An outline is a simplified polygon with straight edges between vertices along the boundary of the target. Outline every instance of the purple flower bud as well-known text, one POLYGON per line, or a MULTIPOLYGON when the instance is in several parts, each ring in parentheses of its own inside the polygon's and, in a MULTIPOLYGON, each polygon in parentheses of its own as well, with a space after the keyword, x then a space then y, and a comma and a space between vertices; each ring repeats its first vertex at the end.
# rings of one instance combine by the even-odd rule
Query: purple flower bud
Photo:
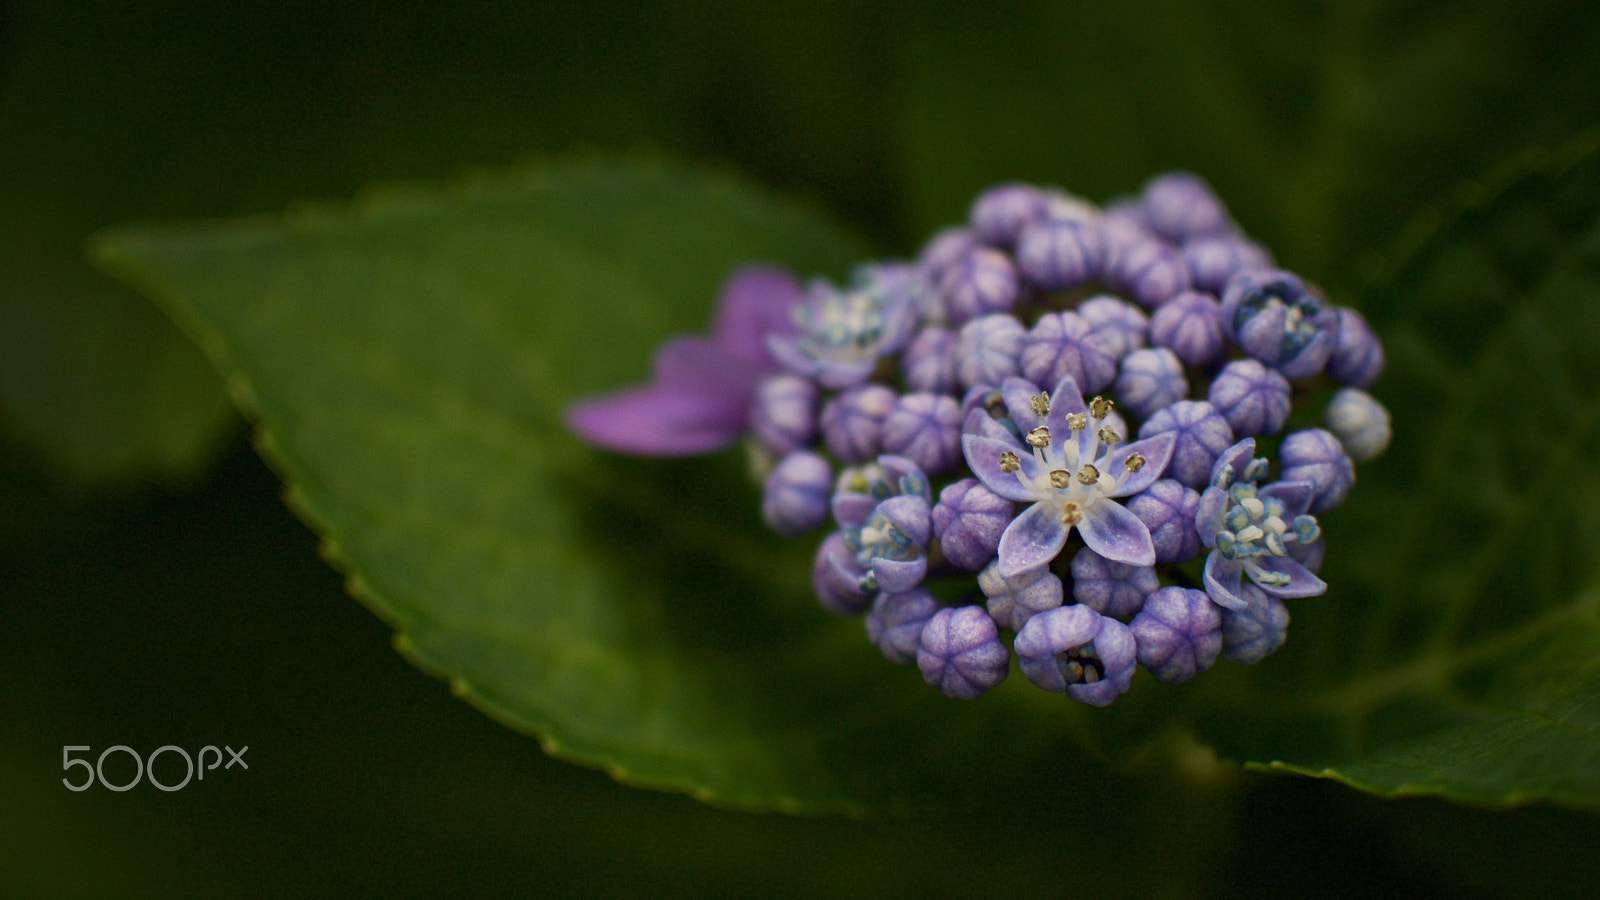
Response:
POLYGON ((1207 183, 1196 175, 1186 172, 1171 172, 1156 177, 1145 185, 1142 197, 1142 206, 1148 226, 1158 235, 1171 241, 1181 243, 1192 238, 1224 234, 1231 228, 1231 222, 1226 209, 1207 183))
POLYGON ((828 516, 833 477, 828 462, 819 455, 806 451, 796 451, 786 456, 765 479, 762 506, 762 516, 767 525, 779 534, 789 537, 797 536, 821 524, 828 516))
POLYGON ((1129 688, 1136 662, 1136 642, 1128 626, 1080 604, 1060 607, 1032 616, 1017 635, 1013 645, 1022 671, 1031 683, 1047 691, 1064 692, 1074 700, 1099 707, 1108 705, 1129 688))
POLYGON ((1385 364, 1384 352, 1380 342, 1365 319, 1355 310, 1340 307, 1335 310, 1338 317, 1337 339, 1327 366, 1328 374, 1340 382, 1359 388, 1368 387, 1377 380, 1385 364))
POLYGON ((1173 683, 1185 681, 1213 665, 1223 643, 1221 612, 1203 591, 1170 585, 1153 592, 1129 625, 1137 643, 1138 661, 1162 681, 1173 683))
POLYGON ((1311 481, 1313 496, 1310 507, 1310 513, 1318 514, 1331 510, 1344 502, 1354 482, 1354 467, 1336 436, 1324 429, 1308 429, 1288 434, 1280 445, 1281 481, 1311 481))
POLYGON ((901 396, 882 424, 881 439, 884 452, 905 457, 913 461, 927 474, 938 474, 954 468, 962 460, 961 435, 961 410, 959 402, 947 394, 918 392, 901 396))
POLYGON ((1293 273, 1279 270, 1241 272, 1231 279, 1222 296, 1219 317, 1224 331, 1250 356, 1294 379, 1309 377, 1321 371, 1329 360, 1337 341, 1340 319, 1335 309, 1318 298, 1293 273))
POLYGON ((894 594, 883 592, 878 594, 865 618, 865 624, 869 640, 891 661, 905 666, 915 662, 921 634, 927 622, 941 608, 931 592, 926 587, 918 587, 907 592, 894 594))
POLYGON ((1183 259, 1173 247, 1158 240, 1151 239, 1118 245, 1113 241, 1112 258, 1107 267, 1106 279, 1116 291, 1128 297, 1147 309, 1154 309, 1179 292, 1190 287, 1188 271, 1183 259))
POLYGON ((881 451, 881 430, 883 422, 895 405, 896 395, 890 388, 879 384, 871 383, 841 392, 822 407, 820 423, 826 445, 844 463, 859 463, 876 457, 881 451))
POLYGON ((1123 358, 1113 391, 1125 408, 1137 417, 1144 418, 1184 398, 1189 390, 1182 364, 1174 353, 1166 348, 1148 348, 1134 351, 1123 358))
POLYGON ((925 681, 948 696, 959 699, 974 699, 1004 680, 1009 670, 1009 654, 999 639, 995 623, 980 606, 939 609, 926 623, 921 633, 916 659, 925 681))
POLYGON ((1194 287, 1215 294, 1220 294, 1234 275, 1241 272, 1274 268, 1274 262, 1270 254, 1261 246, 1245 238, 1233 235, 1197 238, 1184 243, 1182 253, 1194 287))
POLYGON ((1074 599, 1103 615, 1124 619, 1137 613, 1144 603, 1147 596, 1161 586, 1153 566, 1132 566, 1109 560, 1087 547, 1083 547, 1076 552, 1071 561, 1074 599))
POLYGON ((1064 587, 1061 579, 1044 566, 1009 578, 1000 576, 997 562, 984 568, 978 577, 978 585, 988 599, 987 610, 998 626, 1018 632, 1033 615, 1061 606, 1064 598, 1064 587))
POLYGON ((995 494, 974 478, 964 478, 945 487, 931 513, 933 528, 941 549, 948 561, 960 568, 973 571, 981 569, 995 557, 1001 535, 1014 517, 1015 510, 1013 502, 995 494))
POLYGON ((1109 295, 1100 295, 1084 301, 1076 310, 1077 314, 1091 325, 1091 334, 1099 338, 1106 346, 1114 358, 1119 360, 1130 352, 1146 345, 1150 327, 1150 318, 1136 306, 1109 295))
POLYGON ((910 391, 941 393, 955 393, 959 388, 955 359, 957 336, 952 330, 930 325, 922 329, 912 340, 902 355, 902 371, 910 391))
POLYGON ((812 570, 812 586, 822 607, 835 615, 846 616, 860 614, 873 599, 873 593, 860 588, 860 579, 867 575, 867 570, 856 563, 854 552, 845 541, 843 532, 835 531, 827 536, 819 547, 812 570))
POLYGON ((1165 432, 1174 432, 1177 436, 1173 456, 1163 474, 1197 490, 1209 484, 1212 467, 1220 454, 1234 443, 1234 433, 1227 419, 1209 402, 1180 400, 1152 414, 1139 429, 1140 439, 1154 437, 1165 432))
POLYGON ((1267 594, 1248 580, 1241 585, 1241 595, 1247 603, 1241 610, 1221 610, 1222 655, 1231 661, 1243 664, 1254 664, 1272 653, 1284 643, 1290 615, 1280 599, 1267 594))
POLYGON ((1383 453, 1391 439, 1390 415, 1383 405, 1364 391, 1354 388, 1344 388, 1334 394, 1330 400, 1324 416, 1327 427, 1338 439, 1353 462, 1362 463, 1375 458, 1383 453))
POLYGON ((1043 219, 1029 224, 1021 231, 1016 244, 1016 263, 1018 271, 1034 286, 1046 291, 1069 290, 1100 277, 1106 254, 1105 238, 1097 221, 1043 219))
POLYGON ((1233 360, 1225 366, 1211 384, 1208 394, 1209 401, 1226 420, 1236 437, 1276 433, 1283 427, 1290 410, 1290 384, 1283 375, 1253 359, 1233 360))
POLYGON ((938 293, 942 299, 944 311, 953 323, 960 324, 989 314, 1009 311, 1017 300, 1019 289, 1017 274, 1009 257, 999 251, 986 247, 976 247, 943 271, 938 287, 938 293))
POLYGON ((935 283, 949 267, 979 244, 979 238, 975 232, 966 227, 954 226, 939 231, 924 245, 916 263, 931 283, 935 283))
POLYGON ((973 228, 985 242, 995 247, 1008 248, 1014 244, 1025 225, 1048 214, 1050 203, 1044 192, 1030 185, 1012 182, 997 185, 986 190, 976 198, 969 212, 969 220, 973 228))
POLYGON ((1102 390, 1111 383, 1116 374, 1116 361, 1101 339, 1092 335, 1089 323, 1075 313, 1069 312, 1043 314, 1021 341, 1018 362, 1023 376, 1038 385, 1055 385, 1063 376, 1071 375, 1083 393, 1091 393, 1102 390))
POLYGON ((1182 563, 1194 558, 1200 553, 1201 541, 1194 522, 1201 498, 1199 492, 1171 479, 1161 479, 1143 492, 1124 502, 1125 507, 1142 521, 1149 530, 1155 549, 1157 563, 1182 563))
POLYGON ((1156 239, 1145 216, 1141 201, 1136 198, 1124 197, 1108 203, 1102 210, 1101 223, 1109 241, 1114 245, 1119 246, 1147 240, 1156 239))
POLYGON ((791 374, 768 375, 758 386, 751 415, 751 428, 758 442, 775 456, 781 456, 806 446, 816 437, 817 427, 818 388, 811 380, 791 374))
POLYGON ((1008 314, 998 313, 972 320, 962 327, 958 335, 956 354, 957 373, 963 386, 969 388, 979 385, 998 385, 1007 377, 1017 375, 1019 371, 1017 360, 1026 331, 1016 318, 1008 314))
POLYGON ((1150 337, 1152 345, 1170 348, 1185 365, 1197 367, 1208 367, 1221 359, 1226 348, 1226 340, 1218 318, 1220 305, 1208 294, 1195 291, 1184 291, 1176 295, 1154 312, 1151 318, 1150 337))

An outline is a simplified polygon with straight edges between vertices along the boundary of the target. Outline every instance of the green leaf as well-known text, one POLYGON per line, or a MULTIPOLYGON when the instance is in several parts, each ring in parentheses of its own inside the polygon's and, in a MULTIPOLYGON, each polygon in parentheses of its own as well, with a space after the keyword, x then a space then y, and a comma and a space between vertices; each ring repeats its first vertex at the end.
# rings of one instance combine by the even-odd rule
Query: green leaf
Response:
POLYGON ((1368 293, 1364 305, 1388 343, 1391 366, 1376 390, 1394 412, 1395 441, 1385 458, 1363 469, 1348 505, 1326 516, 1329 595, 1293 604, 1292 667, 1274 666, 1286 680, 1247 714, 1235 707, 1200 718, 1201 732, 1227 755, 1273 768, 1327 777, 1385 795, 1427 793, 1498 806, 1539 799, 1600 809, 1600 518, 1600 459, 1592 452, 1600 440, 1600 302, 1600 132, 1591 132, 1553 154, 1537 150, 1458 192, 1453 209, 1430 210, 1387 262, 1391 277, 1368 293))

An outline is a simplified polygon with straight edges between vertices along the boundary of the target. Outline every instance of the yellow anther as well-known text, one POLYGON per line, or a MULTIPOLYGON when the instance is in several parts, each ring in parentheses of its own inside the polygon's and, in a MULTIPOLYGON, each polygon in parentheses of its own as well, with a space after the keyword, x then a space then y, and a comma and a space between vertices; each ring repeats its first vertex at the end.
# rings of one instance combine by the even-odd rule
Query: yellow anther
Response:
POLYGON ((1099 440, 1108 445, 1113 445, 1120 442, 1122 438, 1114 430, 1109 427, 1102 427, 1097 433, 1099 440))
POLYGON ((1090 403, 1090 412, 1093 417, 1097 419, 1103 419, 1109 414, 1113 406, 1113 401, 1104 398, 1096 395, 1090 403))
POLYGON ((1057 469, 1050 472, 1049 477, 1052 487, 1059 489, 1069 487, 1071 480, 1071 476, 1069 472, 1065 470, 1057 469))
POLYGON ((1099 480, 1100 474, 1097 468, 1091 464, 1085 464, 1080 469, 1077 474, 1078 481, 1086 485, 1090 485, 1094 484, 1099 480))
POLYGON ((1138 472, 1144 467, 1146 460, 1143 456, 1138 453, 1132 453, 1125 459, 1125 466, 1129 472, 1138 472))
POLYGON ((1084 430, 1087 426, 1088 415, 1084 413, 1074 413, 1066 416, 1066 421, 1070 429, 1075 432, 1084 430))
POLYGON ((1002 472, 1017 472, 1020 468, 1020 461, 1017 455, 1011 451, 1003 451, 999 459, 1000 468, 1002 472))
POLYGON ((1063 504, 1062 523, 1068 525, 1075 525, 1082 521, 1083 515, 1081 506, 1077 502, 1069 501, 1063 504))
POLYGON ((1042 392, 1032 396, 1030 400, 1030 406, 1035 415, 1042 416, 1048 415, 1050 409, 1049 400, 1049 396, 1047 392, 1042 392))
POLYGON ((1046 426, 1041 425, 1029 431, 1026 436, 1026 442, 1030 445, 1037 448, 1042 448, 1048 446, 1050 442, 1050 432, 1046 426))

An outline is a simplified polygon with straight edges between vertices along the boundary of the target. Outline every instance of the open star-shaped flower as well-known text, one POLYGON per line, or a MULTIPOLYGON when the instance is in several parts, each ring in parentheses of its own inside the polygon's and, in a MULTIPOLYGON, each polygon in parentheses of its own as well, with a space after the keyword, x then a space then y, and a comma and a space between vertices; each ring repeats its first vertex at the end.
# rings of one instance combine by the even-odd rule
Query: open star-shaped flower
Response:
POLYGON ((1086 545, 1107 559, 1129 565, 1154 566, 1155 549, 1146 525, 1114 499, 1140 493, 1159 479, 1173 454, 1174 440, 1170 433, 1125 444, 1125 436, 1106 424, 1112 403, 1098 396, 1086 404, 1075 380, 1068 374, 1047 394, 1023 378, 1007 378, 1000 387, 1005 408, 1021 436, 1020 440, 983 409, 974 410, 966 420, 962 447, 971 470, 991 491, 1013 501, 1031 503, 1006 529, 998 545, 999 574, 1007 578, 1048 563, 1060 553, 1075 527, 1086 545))
POLYGON ((1232 611, 1244 610, 1248 604, 1241 585, 1246 577, 1266 594, 1281 598, 1297 598, 1321 595, 1328 586, 1292 555, 1299 546, 1309 546, 1320 536, 1320 526, 1307 512, 1314 494, 1310 481, 1280 481, 1257 487, 1266 474, 1267 460, 1251 458, 1255 448, 1254 438, 1246 438, 1225 451, 1213 466, 1212 483, 1202 495, 1196 514, 1196 528, 1204 545, 1213 549, 1207 558, 1203 575, 1206 590, 1215 604, 1232 611))

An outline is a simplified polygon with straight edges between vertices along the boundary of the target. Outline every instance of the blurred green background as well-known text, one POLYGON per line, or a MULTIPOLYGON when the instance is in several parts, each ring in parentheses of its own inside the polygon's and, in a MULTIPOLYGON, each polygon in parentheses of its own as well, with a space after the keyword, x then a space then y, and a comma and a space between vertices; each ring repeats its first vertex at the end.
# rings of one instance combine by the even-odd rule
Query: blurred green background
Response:
POLYGON ((391 651, 389 630, 346 594, 307 530, 290 516, 204 360, 152 307, 82 262, 85 238, 117 221, 274 211, 304 198, 345 198, 367 185, 551 156, 648 149, 735 169, 834 214, 891 253, 910 254, 928 230, 961 217, 977 188, 1006 177, 1057 183, 1097 200, 1134 190, 1153 172, 1177 166, 1201 172, 1283 263, 1346 292, 1365 284, 1413 213, 1532 144, 1556 145, 1600 119, 1600 8, 1584 3, 1016 3, 993 11, 968 3, 717 2, 456 4, 8 2, 0 11, 0 683, 0 896, 643 895, 716 893, 781 896, 1093 891, 1099 895, 1592 895, 1600 880, 1600 821, 1544 806, 1496 813, 1427 800, 1380 801, 1327 782, 1222 773, 1180 787, 1159 767, 1122 773, 1091 798, 1046 797, 1023 807, 962 806, 908 821, 864 822, 743 815, 614 784, 602 774, 547 759, 535 742, 491 722, 391 651), (249 745, 249 764, 178 791, 70 792, 61 786, 60 747, 249 745))

